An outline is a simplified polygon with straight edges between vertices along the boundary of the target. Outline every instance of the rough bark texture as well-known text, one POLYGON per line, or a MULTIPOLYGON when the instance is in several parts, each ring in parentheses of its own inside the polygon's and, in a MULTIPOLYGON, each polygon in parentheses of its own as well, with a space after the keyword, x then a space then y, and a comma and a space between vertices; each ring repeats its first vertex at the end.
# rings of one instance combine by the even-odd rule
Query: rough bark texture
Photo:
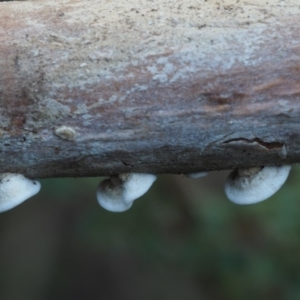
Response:
POLYGON ((239 167, 293 163, 300 161, 300 0, 255 0, 181 1, 155 0, 81 1, 69 0, 65 1, 0 2, 0 172, 19 172, 31 177, 84 176, 106 175, 124 172, 175 173, 228 169, 239 167))

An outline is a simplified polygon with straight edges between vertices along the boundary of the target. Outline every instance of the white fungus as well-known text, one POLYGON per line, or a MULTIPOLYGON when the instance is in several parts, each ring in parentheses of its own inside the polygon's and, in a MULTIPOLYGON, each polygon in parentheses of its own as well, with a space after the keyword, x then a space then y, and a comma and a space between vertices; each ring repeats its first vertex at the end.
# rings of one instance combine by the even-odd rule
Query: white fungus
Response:
POLYGON ((225 185, 225 193, 229 200, 237 204, 243 205, 256 203, 265 200, 270 197, 279 190, 286 180, 289 174, 291 167, 290 165, 285 165, 281 166, 273 166, 257 167, 242 169, 238 169, 231 172, 227 178, 225 185))
POLYGON ((145 194, 151 186, 156 179, 156 176, 151 174, 131 173, 125 173, 117 176, 112 176, 108 179, 103 180, 98 186, 97 191, 97 199, 99 204, 105 209, 109 211, 116 212, 122 212, 128 210, 132 205, 135 200, 145 194))
POLYGON ((76 139, 76 132, 72 127, 66 126, 62 126, 55 129, 55 134, 59 137, 63 139, 65 139, 71 141, 76 139))
POLYGON ((199 172, 195 173, 190 173, 186 174, 186 177, 194 179, 196 179, 207 176, 208 172, 199 172))
POLYGON ((2 173, 0 176, 0 212, 3 212, 13 208, 38 193, 41 187, 40 182, 35 180, 31 180, 27 178, 20 174, 6 173, 2 173))

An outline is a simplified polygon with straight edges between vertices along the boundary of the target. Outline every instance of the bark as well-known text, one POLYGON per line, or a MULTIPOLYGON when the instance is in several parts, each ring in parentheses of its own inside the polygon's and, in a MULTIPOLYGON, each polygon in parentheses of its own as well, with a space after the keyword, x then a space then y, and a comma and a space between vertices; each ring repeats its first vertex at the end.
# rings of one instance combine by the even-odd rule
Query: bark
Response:
POLYGON ((180 1, 156 0, 83 1, 67 0, 66 1, 0 2, 0 172, 17 172, 36 178, 68 176, 94 176, 115 174, 123 172, 176 173, 217 170, 260 165, 276 165, 300 162, 300 6, 298 0, 267 0, 180 1))

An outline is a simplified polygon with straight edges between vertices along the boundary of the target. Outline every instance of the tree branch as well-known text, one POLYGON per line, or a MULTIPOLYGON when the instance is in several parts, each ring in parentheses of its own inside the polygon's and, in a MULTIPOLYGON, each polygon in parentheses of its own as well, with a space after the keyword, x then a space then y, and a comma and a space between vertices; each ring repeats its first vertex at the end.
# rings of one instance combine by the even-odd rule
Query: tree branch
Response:
POLYGON ((261 1, 196 1, 188 0, 181 3, 166 1, 85 1, 67 0, 69 1, 0 2, 0 160, 1 172, 17 172, 31 177, 84 176, 110 175, 123 172, 178 173, 227 169, 250 166, 295 163, 300 161, 300 8, 297 0, 281 1, 277 0, 261 1))

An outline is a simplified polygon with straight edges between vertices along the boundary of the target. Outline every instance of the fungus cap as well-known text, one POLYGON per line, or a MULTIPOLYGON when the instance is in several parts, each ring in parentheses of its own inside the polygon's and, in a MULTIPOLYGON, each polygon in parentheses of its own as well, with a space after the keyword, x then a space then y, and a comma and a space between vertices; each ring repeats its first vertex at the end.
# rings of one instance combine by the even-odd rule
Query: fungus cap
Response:
POLYGON ((98 186, 97 191, 97 199, 99 204, 105 209, 114 212, 122 212, 128 210, 132 205, 134 200, 140 197, 147 192, 153 183, 156 179, 156 176, 151 174, 129 173, 125 173, 117 176, 113 176, 108 179, 103 180, 98 186))
POLYGON ((96 193, 98 204, 99 202, 100 206, 109 211, 114 212, 122 212, 128 210, 132 205, 132 203, 126 203, 124 200, 124 187, 122 181, 117 177, 111 177, 100 182, 97 189, 97 195, 96 193))
POLYGON ((31 180, 25 177, 22 174, 4 173, 0 175, 0 212, 3 212, 13 208, 36 194, 40 191, 41 186, 40 182, 35 180, 31 180))
POLYGON ((291 167, 290 165, 284 165, 282 166, 271 166, 259 167, 243 169, 239 169, 235 170, 229 174, 225 183, 225 193, 229 200, 237 204, 243 205, 257 203, 267 199, 277 192, 285 182, 289 174, 291 167))

